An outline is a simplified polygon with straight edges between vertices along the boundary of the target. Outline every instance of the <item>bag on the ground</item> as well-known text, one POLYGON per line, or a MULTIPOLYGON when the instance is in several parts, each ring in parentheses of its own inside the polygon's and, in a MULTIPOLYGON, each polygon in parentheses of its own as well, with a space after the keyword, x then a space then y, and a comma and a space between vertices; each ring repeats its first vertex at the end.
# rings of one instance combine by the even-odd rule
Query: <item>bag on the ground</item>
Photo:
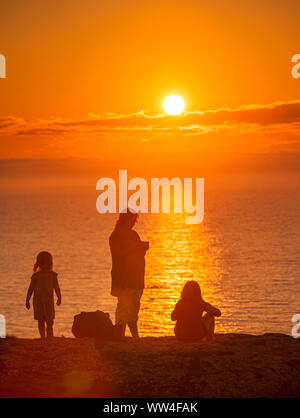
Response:
POLYGON ((97 310, 96 312, 82 312, 79 314, 74 316, 74 319, 72 329, 72 333, 76 338, 91 337, 106 340, 110 340, 114 339, 114 327, 112 322, 109 316, 109 313, 105 313, 101 311, 97 310))

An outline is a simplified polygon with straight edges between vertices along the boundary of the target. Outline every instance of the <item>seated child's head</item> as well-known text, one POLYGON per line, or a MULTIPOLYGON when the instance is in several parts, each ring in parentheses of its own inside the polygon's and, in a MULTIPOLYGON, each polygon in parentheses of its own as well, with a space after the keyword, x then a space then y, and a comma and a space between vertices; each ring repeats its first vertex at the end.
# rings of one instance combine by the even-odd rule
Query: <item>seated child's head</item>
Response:
POLYGON ((33 271, 35 272, 39 270, 40 271, 51 271, 53 266, 53 260, 52 256, 49 252, 45 251, 41 251, 37 256, 36 263, 34 264, 33 271))
POLYGON ((201 294, 201 290, 200 286, 196 281, 192 280, 187 282, 186 282, 182 290, 181 295, 182 300, 187 301, 200 301, 202 298, 201 294))

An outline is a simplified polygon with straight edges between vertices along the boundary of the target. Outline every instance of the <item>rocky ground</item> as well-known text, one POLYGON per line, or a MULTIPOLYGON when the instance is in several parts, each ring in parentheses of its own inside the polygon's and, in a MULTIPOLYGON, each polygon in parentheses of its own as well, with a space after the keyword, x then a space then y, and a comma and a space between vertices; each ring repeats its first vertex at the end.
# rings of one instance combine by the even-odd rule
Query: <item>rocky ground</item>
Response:
POLYGON ((260 336, 237 334, 219 334, 213 343, 183 343, 176 341, 174 337, 145 338, 135 341, 129 338, 122 342, 113 342, 105 343, 91 339, 57 338, 49 340, 9 338, 0 340, 0 397, 27 397, 167 397, 300 397, 300 340, 281 334, 267 334, 260 336))

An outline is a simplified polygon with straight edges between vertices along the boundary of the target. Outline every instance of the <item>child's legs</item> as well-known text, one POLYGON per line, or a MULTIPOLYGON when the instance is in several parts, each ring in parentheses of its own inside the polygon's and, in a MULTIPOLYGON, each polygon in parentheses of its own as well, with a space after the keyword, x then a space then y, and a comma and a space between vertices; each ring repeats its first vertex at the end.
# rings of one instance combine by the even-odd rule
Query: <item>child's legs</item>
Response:
POLYGON ((38 322, 38 327, 41 338, 45 338, 45 320, 43 319, 39 319, 38 322))
POLYGON ((47 327, 46 331, 47 335, 47 338, 49 338, 53 337, 53 325, 54 321, 52 320, 48 320, 46 321, 47 327))
POLYGON ((205 327, 207 340, 211 340, 213 338, 214 334, 215 324, 215 320, 214 316, 208 313, 206 313, 203 317, 203 323, 205 327))

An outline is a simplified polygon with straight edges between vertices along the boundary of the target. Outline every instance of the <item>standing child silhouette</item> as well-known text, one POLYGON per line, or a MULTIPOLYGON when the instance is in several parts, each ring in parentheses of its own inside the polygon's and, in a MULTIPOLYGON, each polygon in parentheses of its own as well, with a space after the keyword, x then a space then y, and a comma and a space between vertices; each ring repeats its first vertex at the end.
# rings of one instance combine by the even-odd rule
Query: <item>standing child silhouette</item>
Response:
POLYGON ((30 299, 33 293, 34 319, 38 321, 38 327, 41 338, 45 338, 45 322, 47 326, 46 331, 47 338, 53 337, 53 325, 55 316, 54 301, 54 290, 57 296, 57 305, 61 305, 61 293, 57 278, 57 273, 52 270, 53 264, 52 256, 49 252, 43 251, 38 254, 33 270, 34 272, 31 278, 31 282, 27 292, 26 303, 26 308, 30 310, 30 299))
POLYGON ((206 336, 208 341, 212 340, 214 336, 215 318, 221 316, 221 311, 203 300, 201 293, 201 289, 199 285, 196 281, 191 280, 186 283, 183 288, 181 294, 181 298, 177 303, 171 315, 172 321, 177 321, 174 329, 175 335, 179 340, 188 341, 199 340, 206 336), (204 316, 202 314, 206 312, 204 316))

